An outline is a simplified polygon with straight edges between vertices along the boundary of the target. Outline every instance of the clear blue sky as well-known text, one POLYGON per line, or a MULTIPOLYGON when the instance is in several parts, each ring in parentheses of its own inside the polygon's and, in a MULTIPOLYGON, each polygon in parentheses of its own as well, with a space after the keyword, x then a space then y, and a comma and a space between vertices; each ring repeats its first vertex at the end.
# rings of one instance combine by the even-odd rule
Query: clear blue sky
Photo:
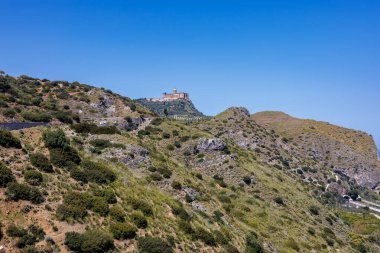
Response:
POLYGON ((366 131, 375 136, 378 145, 380 140, 380 0, 309 0, 205 1, 158 1, 104 1, 38 1, 1 0, 0 68, 12 75, 26 74, 37 77, 81 82, 108 88, 132 98, 155 97, 175 86, 180 90, 189 92, 196 106, 206 114, 213 115, 231 106, 245 106, 252 112, 264 110, 281 110, 297 117, 318 119, 348 127, 366 131))

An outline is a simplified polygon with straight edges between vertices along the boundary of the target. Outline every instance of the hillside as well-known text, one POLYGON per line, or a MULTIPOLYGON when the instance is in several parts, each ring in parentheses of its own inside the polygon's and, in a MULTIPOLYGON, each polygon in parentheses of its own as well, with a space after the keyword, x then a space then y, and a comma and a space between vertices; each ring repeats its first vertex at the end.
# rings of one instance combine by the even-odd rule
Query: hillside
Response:
POLYGON ((344 128, 332 125, 328 123, 312 120, 307 120, 295 118, 281 112, 262 112, 252 115, 252 119, 265 128, 274 130, 282 135, 287 139, 289 143, 296 143, 291 153, 313 159, 319 163, 323 163, 327 167, 340 172, 349 177, 355 179, 358 184, 372 188, 376 186, 380 181, 380 162, 378 158, 377 148, 372 137, 363 132, 344 128))
POLYGON ((40 126, 11 131, 0 130, 0 217, 1 223, 0 244, 8 252, 144 252, 148 253, 193 252, 376 252, 380 250, 380 221, 365 208, 351 208, 338 191, 330 191, 331 179, 346 192, 354 190, 374 201, 379 201, 379 197, 342 176, 337 179, 330 169, 299 152, 293 152, 295 145, 276 130, 265 127, 253 119, 245 108, 231 108, 214 117, 191 122, 162 117, 132 100, 105 90, 82 84, 22 77, 0 76, 2 122, 49 122, 49 126, 40 126))

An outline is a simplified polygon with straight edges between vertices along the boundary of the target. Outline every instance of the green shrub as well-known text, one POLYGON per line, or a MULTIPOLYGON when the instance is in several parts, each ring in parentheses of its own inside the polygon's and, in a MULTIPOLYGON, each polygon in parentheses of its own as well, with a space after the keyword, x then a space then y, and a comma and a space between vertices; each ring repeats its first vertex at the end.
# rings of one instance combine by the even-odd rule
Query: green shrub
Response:
POLYGON ((70 167, 77 165, 81 162, 81 159, 77 151, 73 148, 69 146, 65 146, 64 148, 52 148, 49 150, 52 164, 56 166, 61 168, 70 167))
POLYGON ((80 234, 75 232, 69 232, 65 234, 65 245, 71 250, 82 253, 103 253, 108 251, 114 249, 113 239, 109 234, 99 230, 87 230, 84 234, 80 234))
POLYGON ((113 235, 115 239, 122 240, 134 238, 136 236, 137 228, 127 223, 117 222, 113 223, 112 223, 110 227, 110 230, 113 235))
POLYGON ((7 229, 6 232, 6 234, 10 237, 21 237, 26 235, 28 231, 25 229, 19 227, 14 224, 10 224, 7 229))
POLYGON ((0 128, 0 146, 7 148, 20 148, 22 147, 20 142, 17 138, 13 136, 11 132, 6 130, 1 130, 0 128))
POLYGON ((310 206, 309 210, 311 214, 315 215, 319 215, 319 208, 316 206, 310 206))
POLYGON ((92 205, 91 210, 94 212, 99 214, 104 217, 105 215, 106 217, 109 212, 109 207, 107 201, 103 198, 99 197, 96 197, 92 198, 92 205))
POLYGON ((282 198, 280 197, 276 197, 275 199, 274 197, 274 202, 280 205, 284 205, 284 202, 282 198))
POLYGON ((16 180, 10 169, 8 169, 4 163, 0 162, 0 187, 2 188, 6 187, 8 183, 13 182, 17 181, 16 180))
POLYGON ((201 227, 197 227, 199 228, 196 228, 194 236, 195 236, 195 239, 203 241, 206 245, 212 246, 216 246, 216 241, 212 233, 209 232, 201 227))
POLYGON ((175 141, 173 145, 177 148, 181 148, 181 143, 179 141, 175 141))
POLYGON ((33 111, 23 111, 21 114, 24 119, 28 121, 37 122, 50 122, 52 118, 51 115, 45 112, 33 111))
POLYGON ((245 252, 250 253, 264 253, 263 247, 262 246, 258 239, 256 234, 254 233, 249 233, 246 237, 246 247, 245 252))
POLYGON ((176 205, 172 207, 172 211, 174 215, 178 216, 182 219, 187 221, 188 220, 190 219, 190 215, 187 212, 182 206, 176 205))
POLYGON ((44 199, 41 193, 37 188, 24 184, 20 184, 15 182, 12 182, 8 184, 7 189, 5 193, 8 199, 16 201, 21 200, 28 200, 32 202, 34 204, 38 204, 43 203, 44 199))
POLYGON ((45 143, 45 146, 50 149, 55 148, 61 148, 61 149, 69 145, 69 139, 68 139, 63 131, 64 130, 59 129, 57 130, 53 130, 45 131, 43 134, 43 139, 45 143))
POLYGON ((172 136, 168 133, 164 132, 163 134, 162 132, 162 138, 167 139, 168 139, 172 136))
POLYGON ((78 133, 82 133, 101 134, 120 134, 120 131, 114 126, 97 126, 96 124, 90 123, 77 123, 79 124, 74 124, 71 126, 74 131, 78 133))
POLYGON ((310 227, 309 226, 308 230, 307 230, 310 235, 315 235, 315 231, 316 232, 314 228, 310 227))
POLYGON ((154 181, 161 181, 163 179, 161 175, 159 173, 155 172, 156 173, 152 173, 150 176, 150 178, 154 181))
POLYGON ((125 221, 125 213, 123 209, 119 206, 112 206, 109 210, 109 214, 112 219, 116 221, 123 222, 125 221))
POLYGON ((171 172, 168 168, 164 167, 161 167, 157 168, 157 171, 165 178, 170 178, 172 174, 172 170, 171 172))
POLYGON ((252 181, 251 177, 249 176, 245 176, 243 177, 243 181, 246 185, 250 185, 252 181))
POLYGON ((101 150, 112 146, 111 142, 109 140, 97 139, 93 139, 95 140, 91 140, 89 143, 93 146, 100 149, 101 150))
POLYGON ((146 218, 145 217, 142 212, 136 211, 138 212, 133 212, 130 216, 131 221, 139 228, 143 228, 144 229, 148 226, 148 222, 146 218))
POLYGON ((82 219, 87 216, 87 211, 85 207, 62 204, 58 206, 56 212, 57 219, 61 221, 70 221, 71 219, 76 220, 82 219))
POLYGON ((81 247, 83 243, 84 239, 84 237, 82 234, 75 232, 69 232, 65 233, 65 239, 64 244, 71 250, 76 252, 80 252, 81 251, 81 247))
POLYGON ((53 169, 48 158, 43 154, 41 153, 35 153, 30 155, 30 161, 33 166, 39 169, 44 172, 51 173, 49 172, 53 172, 53 169))
POLYGON ((2 113, 5 117, 12 118, 16 115, 16 111, 12 108, 9 108, 5 109, 2 113))
POLYGON ((169 143, 166 147, 167 150, 172 151, 174 150, 174 146, 170 144, 169 143))
POLYGON ((185 220, 182 220, 182 219, 178 221, 178 225, 179 229, 183 231, 186 234, 191 235, 189 236, 193 237, 195 236, 194 234, 195 232, 192 226, 191 227, 191 223, 185 220))
POLYGON ((8 236, 13 237, 18 237, 18 239, 16 242, 16 247, 20 248, 24 248, 28 246, 32 246, 36 244, 38 242, 43 240, 45 236, 45 234, 43 230, 37 226, 33 225, 31 225, 26 229, 19 228, 13 224, 12 224, 8 227, 7 232, 8 236))
POLYGON ((33 170, 26 170, 24 173, 24 178, 26 182, 34 186, 40 185, 43 181, 43 177, 41 173, 37 171, 33 170))
POLYGON ((147 236, 145 237, 140 237, 138 240, 138 252, 141 253, 172 253, 173 251, 172 246, 166 241, 160 238, 147 236))
POLYGON ((87 160, 83 160, 81 163, 81 167, 83 167, 87 176, 87 177, 90 182, 94 182, 100 184, 110 183, 116 180, 116 174, 111 170, 107 167, 99 163, 97 163, 87 160))
POLYGON ((296 241, 292 238, 289 239, 289 240, 285 242, 285 244, 287 247, 292 249, 296 251, 300 251, 300 248, 296 241))
POLYGON ((70 177, 71 177, 77 181, 84 183, 87 183, 88 181, 86 172, 82 169, 75 167, 71 169, 70 170, 70 177))
POLYGON ((70 191, 64 195, 63 203, 68 205, 84 207, 85 209, 89 209, 92 207, 92 203, 93 199, 88 193, 84 193, 72 191, 70 191))
POLYGON ((54 117, 58 119, 61 122, 67 124, 72 124, 73 122, 73 118, 71 116, 68 112, 58 111, 54 113, 54 117))
POLYGON ((133 208, 133 209, 142 211, 145 215, 150 216, 154 215, 153 214, 153 211, 151 207, 148 203, 143 200, 137 199, 132 199, 128 201, 130 202, 130 203, 133 208))
POLYGON ((117 200, 116 195, 112 189, 94 189, 92 192, 94 196, 96 196, 104 198, 107 202, 109 204, 113 204, 117 203, 117 200))
POLYGON ((171 184, 172 188, 177 190, 181 190, 182 188, 182 184, 181 183, 177 181, 173 181, 171 184))

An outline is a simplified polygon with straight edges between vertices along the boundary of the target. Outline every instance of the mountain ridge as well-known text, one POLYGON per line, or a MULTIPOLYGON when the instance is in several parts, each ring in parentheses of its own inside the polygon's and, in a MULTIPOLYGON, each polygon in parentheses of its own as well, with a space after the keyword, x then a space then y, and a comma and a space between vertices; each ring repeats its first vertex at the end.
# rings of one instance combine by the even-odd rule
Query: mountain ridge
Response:
POLYGON ((133 100, 106 90, 80 84, 21 76, 17 78, 0 75, 0 103, 1 121, 13 122, 48 121, 50 126, 40 126, 10 131, 0 130, 0 214, 2 225, 0 243, 9 252, 148 252, 221 252, 225 253, 248 252, 329 252, 339 250, 343 252, 357 252, 361 249, 376 251, 380 249, 378 245, 380 222, 365 209, 351 207, 341 195, 348 194, 353 197, 357 194, 372 201, 380 201, 378 195, 328 167, 298 150, 295 142, 272 129, 262 126, 253 119, 248 110, 242 107, 232 107, 213 117, 190 121, 162 117, 133 100))

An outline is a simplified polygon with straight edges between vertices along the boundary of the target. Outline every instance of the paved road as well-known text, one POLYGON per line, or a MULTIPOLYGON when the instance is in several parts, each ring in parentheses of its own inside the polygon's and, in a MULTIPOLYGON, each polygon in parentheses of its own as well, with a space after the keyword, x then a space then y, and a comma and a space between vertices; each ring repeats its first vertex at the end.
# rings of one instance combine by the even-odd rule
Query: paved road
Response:
POLYGON ((34 127, 39 126, 47 126, 50 124, 47 122, 14 122, 10 123, 0 123, 0 129, 3 129, 11 131, 12 130, 17 130, 34 127))
POLYGON ((371 202, 366 200, 362 200, 362 202, 366 203, 373 206, 378 207, 380 208, 380 204, 378 203, 371 202))
MULTIPOLYGON (((379 214, 375 213, 370 213, 373 215, 377 218, 380 219, 380 210, 379 208, 376 208, 368 205, 362 204, 358 202, 354 201, 350 199, 349 202, 350 203, 357 206, 362 207, 369 207, 370 210, 374 211, 379 213, 379 214)), ((368 200, 367 202, 369 202, 368 200)))

